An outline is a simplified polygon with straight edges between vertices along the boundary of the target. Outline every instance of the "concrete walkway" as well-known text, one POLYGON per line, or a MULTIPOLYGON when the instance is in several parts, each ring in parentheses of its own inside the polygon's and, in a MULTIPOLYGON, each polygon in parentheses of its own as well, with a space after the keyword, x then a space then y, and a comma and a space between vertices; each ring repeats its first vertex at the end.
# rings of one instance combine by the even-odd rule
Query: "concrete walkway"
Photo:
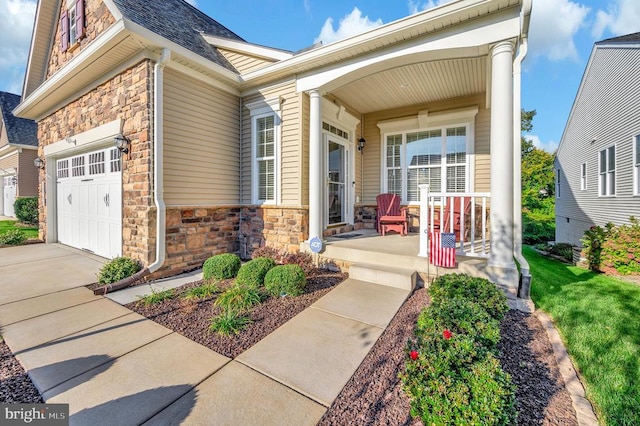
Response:
MULTIPOLYGON (((287 425, 315 424, 337 396, 409 294, 406 290, 349 279, 233 361, 126 309, 117 303, 79 286, 93 281, 95 276, 65 262, 69 248, 40 245, 0 250, 0 333, 48 402, 70 404, 71 424, 101 425, 156 424, 287 425), (41 273, 33 274, 34 265, 39 265, 41 273), (30 247, 42 247, 31 252, 30 247)), ((77 250, 73 254, 77 263, 100 263, 77 250)))

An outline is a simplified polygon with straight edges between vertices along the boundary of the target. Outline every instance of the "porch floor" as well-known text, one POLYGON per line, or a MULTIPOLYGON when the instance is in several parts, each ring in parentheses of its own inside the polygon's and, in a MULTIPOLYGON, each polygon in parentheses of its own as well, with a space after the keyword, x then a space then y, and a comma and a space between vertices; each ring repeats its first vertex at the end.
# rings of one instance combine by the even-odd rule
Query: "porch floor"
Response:
MULTIPOLYGON (((333 236, 327 238, 324 250, 320 257, 327 261, 331 260, 340 261, 345 270, 350 264, 370 264, 382 267, 390 267, 410 269, 419 273, 423 281, 429 281, 440 274, 462 272, 481 277, 489 278, 486 270, 487 258, 472 257, 457 255, 457 268, 442 268, 429 264, 428 259, 418 256, 419 250, 419 233, 413 233, 403 236, 394 233, 382 236, 372 229, 363 229, 333 236)), ((475 252, 481 252, 480 242, 475 247, 475 252)), ((464 249, 470 252, 470 243, 466 243, 464 249)), ((487 251, 490 241, 486 241, 487 251)))

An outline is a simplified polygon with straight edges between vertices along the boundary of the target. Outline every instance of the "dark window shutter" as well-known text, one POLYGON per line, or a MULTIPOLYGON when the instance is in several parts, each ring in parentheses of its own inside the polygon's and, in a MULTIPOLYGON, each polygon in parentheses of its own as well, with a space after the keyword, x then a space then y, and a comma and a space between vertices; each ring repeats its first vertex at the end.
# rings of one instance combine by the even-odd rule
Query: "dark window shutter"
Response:
POLYGON ((77 0, 76 7, 76 38, 79 40, 85 36, 85 28, 84 23, 85 19, 84 12, 84 0, 77 0))
POLYGON ((66 10, 62 12, 60 20, 60 33, 61 38, 60 43, 60 48, 63 53, 68 49, 69 41, 69 24, 68 13, 66 10))

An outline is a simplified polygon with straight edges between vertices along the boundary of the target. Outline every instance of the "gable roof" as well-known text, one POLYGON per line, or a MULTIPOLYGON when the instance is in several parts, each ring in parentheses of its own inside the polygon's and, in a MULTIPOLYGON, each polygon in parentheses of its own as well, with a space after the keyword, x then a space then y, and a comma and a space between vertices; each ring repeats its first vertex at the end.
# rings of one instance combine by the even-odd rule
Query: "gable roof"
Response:
POLYGON ((0 91, 0 110, 8 138, 10 144, 18 144, 23 145, 38 146, 37 135, 37 126, 34 121, 27 119, 15 117, 12 112, 15 107, 20 103, 21 97, 18 95, 0 91))
POLYGON ((210 44, 203 38, 203 33, 221 38, 244 42, 242 38, 196 8, 182 0, 147 1, 143 0, 111 0, 125 18, 219 65, 233 72, 238 72, 215 47, 210 44))
POLYGON ((640 32, 636 32, 638 33, 634 33, 621 36, 607 39, 597 42, 596 45, 604 44, 623 43, 633 43, 640 42, 640 32))

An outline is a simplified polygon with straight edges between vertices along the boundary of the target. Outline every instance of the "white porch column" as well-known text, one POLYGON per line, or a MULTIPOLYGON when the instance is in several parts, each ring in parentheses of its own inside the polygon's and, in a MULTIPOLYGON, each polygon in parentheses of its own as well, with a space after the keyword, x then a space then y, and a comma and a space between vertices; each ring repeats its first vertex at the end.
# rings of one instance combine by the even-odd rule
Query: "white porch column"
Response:
POLYGON ((321 95, 317 89, 309 90, 310 100, 310 122, 309 126, 310 132, 309 173, 309 240, 315 237, 322 239, 322 216, 321 212, 322 198, 322 172, 321 168, 322 158, 322 108, 321 95))
POLYGON ((513 190, 514 186, 513 145, 513 46, 511 42, 502 42, 492 47, 491 106, 491 130, 490 143, 491 165, 491 214, 491 251, 489 261, 489 266, 510 269, 516 268, 513 256, 513 190))

